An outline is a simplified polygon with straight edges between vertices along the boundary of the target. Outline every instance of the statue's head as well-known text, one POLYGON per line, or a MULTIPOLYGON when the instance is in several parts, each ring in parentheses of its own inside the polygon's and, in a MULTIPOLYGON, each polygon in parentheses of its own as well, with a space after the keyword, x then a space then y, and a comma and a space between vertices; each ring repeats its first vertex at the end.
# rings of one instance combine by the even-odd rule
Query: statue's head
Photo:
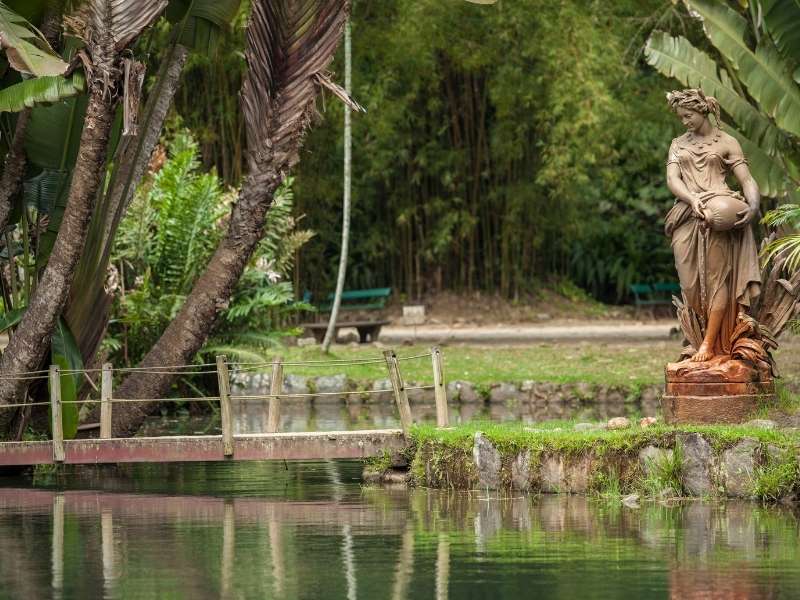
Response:
POLYGON ((701 89, 690 88, 683 90, 675 90, 667 93, 668 104, 690 131, 696 131, 712 113, 715 117, 718 126, 720 123, 720 109, 718 101, 714 97, 705 95, 701 89))

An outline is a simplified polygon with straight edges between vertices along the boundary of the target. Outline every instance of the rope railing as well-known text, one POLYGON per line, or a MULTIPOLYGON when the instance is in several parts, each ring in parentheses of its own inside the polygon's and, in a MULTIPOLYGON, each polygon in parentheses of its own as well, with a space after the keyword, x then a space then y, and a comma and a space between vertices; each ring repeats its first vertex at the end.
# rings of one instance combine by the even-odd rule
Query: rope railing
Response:
MULTIPOLYGON (((197 374, 206 375, 217 374, 217 369, 203 369, 207 367, 216 367, 216 363, 199 363, 195 364, 136 367, 112 367, 111 371, 117 373, 125 373, 136 372, 144 374, 193 375, 197 374)), ((282 362, 283 366, 302 367, 332 367, 355 366, 386 363, 384 358, 366 358, 364 359, 338 359, 282 362)), ((48 378, 49 369, 17 372, 5 375, 0 375, 0 380, 35 380, 48 378)), ((226 364, 237 372, 249 372, 272 366, 273 362, 252 362, 226 361, 226 364)), ((104 368, 85 368, 83 369, 60 369, 60 376, 80 374, 101 373, 104 368)), ((432 352, 408 356, 398 356, 397 360, 402 362, 432 357, 432 352)))
MULTIPOLYGON (((118 403, 179 402, 219 402, 222 425, 223 451, 225 456, 232 456, 234 452, 233 424, 231 400, 269 400, 267 433, 276 433, 279 427, 281 400, 327 397, 360 396, 391 393, 395 399, 403 432, 408 435, 412 421, 407 391, 433 390, 437 412, 437 427, 448 426, 447 400, 443 374, 441 353, 438 348, 432 348, 431 352, 399 358, 393 350, 385 350, 381 359, 335 359, 328 361, 296 361, 284 362, 278 356, 270 363, 228 362, 225 356, 218 356, 216 362, 190 365, 176 365, 160 367, 130 367, 114 368, 107 362, 101 368, 81 369, 62 369, 54 364, 48 369, 0 376, 3 379, 30 380, 49 379, 50 401, 0 405, 0 409, 12 409, 45 406, 50 406, 53 453, 53 462, 63 462, 65 458, 62 416, 62 405, 100 404, 100 439, 111 439, 112 405, 118 403), (340 367, 385 363, 391 385, 391 389, 320 391, 301 393, 283 393, 283 370, 285 366, 304 367, 340 367), (171 375, 217 375, 219 395, 211 396, 161 398, 114 398, 113 393, 113 372, 132 372, 171 375), (100 398, 74 399, 61 399, 61 377, 82 374, 88 378, 88 373, 101 373, 100 398), (239 395, 231 393, 230 375, 261 370, 271 367, 269 394, 239 395), (407 386, 401 374, 399 363, 431 357, 434 384, 407 386)), ((96 385, 91 386, 97 391, 96 385)))

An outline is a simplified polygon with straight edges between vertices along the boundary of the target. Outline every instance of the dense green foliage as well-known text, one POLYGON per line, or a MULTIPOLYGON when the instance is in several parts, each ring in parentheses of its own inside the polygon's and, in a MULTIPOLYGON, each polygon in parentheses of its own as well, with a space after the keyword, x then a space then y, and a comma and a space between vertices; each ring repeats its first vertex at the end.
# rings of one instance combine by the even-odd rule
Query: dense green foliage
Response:
MULTIPOLYGON (((112 322, 106 344, 121 355, 115 359, 116 364, 131 364, 137 362, 155 342, 178 311, 198 275, 207 263, 223 234, 230 203, 236 198, 233 191, 225 191, 215 172, 202 173, 199 169, 198 145, 186 131, 178 131, 168 145, 169 157, 137 195, 120 227, 112 259, 118 273, 116 319, 112 322)), ((300 308, 294 302, 291 282, 284 280, 291 271, 295 251, 310 238, 310 233, 297 228, 292 213, 291 180, 277 194, 273 210, 269 212, 267 233, 237 288, 231 305, 222 312, 220 332, 209 341, 207 352, 225 352, 234 356, 263 359, 262 349, 274 346, 279 337, 286 334, 283 316, 300 308)))
MULTIPOLYGON (((674 279, 669 248, 661 232, 661 218, 672 201, 663 181, 663 157, 677 126, 662 98, 668 83, 640 61, 638 51, 655 20, 674 10, 660 2, 586 3, 505 3, 484 7, 427 0, 353 3, 354 95, 368 110, 354 119, 353 237, 347 287, 389 285, 411 297, 439 290, 496 290, 508 297, 522 297, 553 277, 571 279, 604 300, 620 300, 630 282, 674 279)), ((342 108, 336 101, 319 103, 323 118, 312 133, 297 173, 297 212, 306 214, 317 237, 300 253, 299 285, 323 296, 332 289, 338 257, 341 203, 342 108)), ((215 165, 226 181, 235 182, 239 176, 242 136, 241 118, 229 104, 226 92, 237 87, 242 68, 234 37, 213 58, 193 57, 177 107, 186 124, 198 132, 205 166, 215 165)))

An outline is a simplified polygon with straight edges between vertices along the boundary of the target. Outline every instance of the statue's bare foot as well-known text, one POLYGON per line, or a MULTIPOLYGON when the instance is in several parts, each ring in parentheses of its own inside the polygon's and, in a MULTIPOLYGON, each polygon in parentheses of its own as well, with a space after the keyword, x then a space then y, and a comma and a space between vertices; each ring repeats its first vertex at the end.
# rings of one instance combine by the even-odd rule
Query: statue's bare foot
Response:
POLYGON ((704 362, 712 359, 714 356, 709 344, 703 342, 697 352, 689 359, 693 362, 704 362))

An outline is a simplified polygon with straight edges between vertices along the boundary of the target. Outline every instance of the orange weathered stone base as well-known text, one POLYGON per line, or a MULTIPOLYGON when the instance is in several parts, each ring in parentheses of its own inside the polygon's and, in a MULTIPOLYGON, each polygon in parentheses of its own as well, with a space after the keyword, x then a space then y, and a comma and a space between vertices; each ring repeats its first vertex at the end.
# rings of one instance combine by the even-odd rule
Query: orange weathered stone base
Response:
POLYGON ((748 363, 725 356, 719 356, 709 361, 698 363, 687 360, 667 364, 665 372, 666 387, 662 402, 663 417, 667 424, 683 424, 740 423, 751 419, 764 404, 769 404, 775 399, 774 384, 768 365, 764 364, 755 367, 748 363))

